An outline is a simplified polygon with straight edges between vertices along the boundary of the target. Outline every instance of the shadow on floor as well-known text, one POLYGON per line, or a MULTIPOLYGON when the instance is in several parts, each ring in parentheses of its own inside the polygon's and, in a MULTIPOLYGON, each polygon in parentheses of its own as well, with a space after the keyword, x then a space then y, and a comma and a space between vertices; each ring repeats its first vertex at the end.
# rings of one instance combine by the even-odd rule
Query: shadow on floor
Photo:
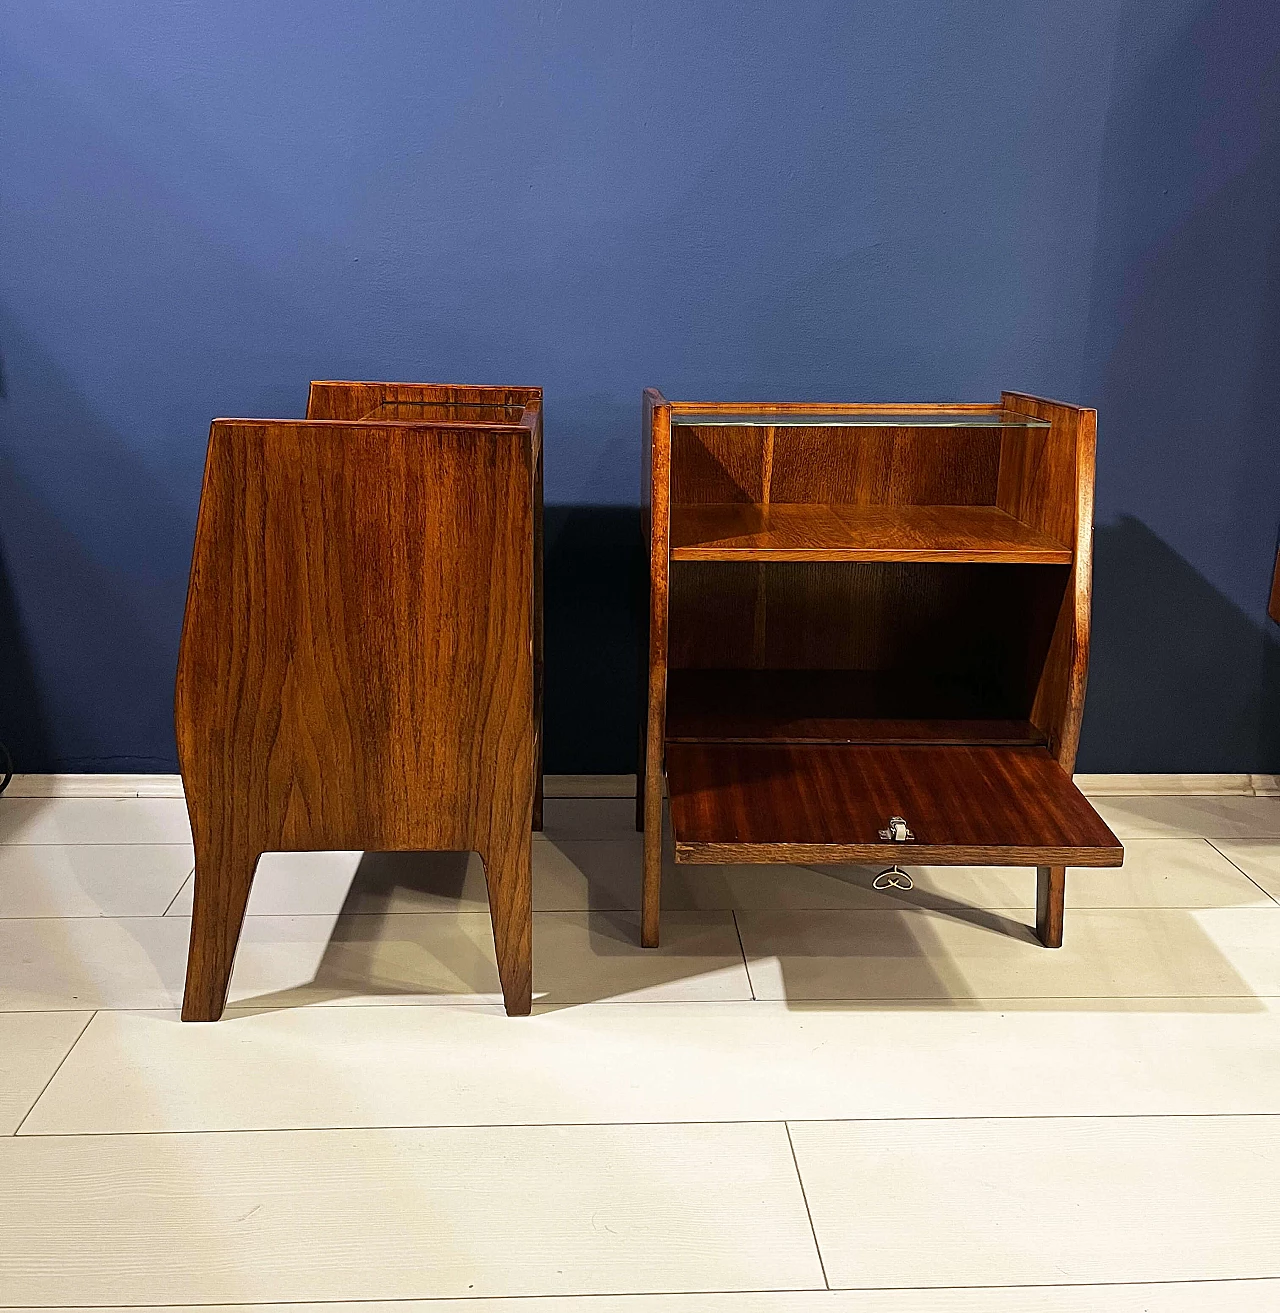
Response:
MULTIPOLYGON (((1109 958, 1094 971, 1086 960, 1091 924, 1067 908, 1067 947, 1059 953, 1039 946, 1030 910, 990 910, 926 887, 913 894, 884 895, 869 889, 875 868, 765 868, 779 878, 804 881, 832 900, 853 896, 855 906, 735 912, 717 892, 688 912, 690 886, 704 875, 708 882, 729 879, 736 868, 668 868, 675 906, 664 914, 664 948, 654 953, 638 948, 638 914, 626 907, 608 907, 639 880, 639 844, 585 839, 538 842, 536 888, 567 888, 569 866, 578 885, 566 899, 540 891, 537 905, 594 906, 597 910, 535 913, 534 1002, 541 1011, 613 999, 647 988, 670 999, 731 997, 714 990, 669 988, 746 964, 757 990, 799 1009, 831 1010, 1124 1011, 1248 1012, 1262 1008, 1252 988, 1219 949, 1191 909, 1116 909, 1112 916, 1132 918, 1132 941, 1098 946, 1109 958), (1057 995, 1036 996, 1046 977, 1058 980, 1057 995)), ((500 998, 479 860, 469 854, 366 854, 361 861, 308 984, 236 1001, 236 1007, 269 1010, 368 996, 411 999, 436 994, 457 1002, 496 1004, 500 998)))

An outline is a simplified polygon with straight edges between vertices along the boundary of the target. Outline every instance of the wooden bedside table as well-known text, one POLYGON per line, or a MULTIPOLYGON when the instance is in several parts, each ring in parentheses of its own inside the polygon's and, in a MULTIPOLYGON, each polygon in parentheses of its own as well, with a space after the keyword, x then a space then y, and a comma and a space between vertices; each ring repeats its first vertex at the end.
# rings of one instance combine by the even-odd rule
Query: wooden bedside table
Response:
POLYGON ((1120 866, 1122 847, 1072 782, 1087 675, 1096 412, 1006 391, 997 404, 881 406, 670 402, 652 388, 644 393, 643 499, 650 558, 647 708, 638 781, 637 824, 645 832, 642 943, 658 944, 664 783, 677 863, 872 863, 1029 865, 1038 867, 1037 933, 1050 948, 1061 945, 1066 866, 1120 866))
POLYGON ((180 653, 175 705, 179 757, 195 845, 195 897, 183 1019, 215 1020, 221 1015, 255 867, 261 852, 280 850, 475 850, 484 859, 501 985, 509 1014, 531 1011, 531 829, 541 828, 542 579, 542 406, 538 388, 313 382, 305 421, 215 420, 211 429, 180 653))

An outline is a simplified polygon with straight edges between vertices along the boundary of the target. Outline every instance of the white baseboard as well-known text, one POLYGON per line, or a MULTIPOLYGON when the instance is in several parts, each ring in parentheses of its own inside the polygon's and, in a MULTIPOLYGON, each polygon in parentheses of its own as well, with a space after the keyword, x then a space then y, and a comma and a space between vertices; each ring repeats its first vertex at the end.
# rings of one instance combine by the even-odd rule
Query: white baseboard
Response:
POLYGON ((544 776, 544 796, 548 798, 634 798, 636 790, 636 775, 632 774, 560 775, 549 774, 544 776))
MULTIPOLYGON (((182 798, 184 794, 181 778, 178 774, 15 774, 4 795, 10 797, 43 798, 107 798, 118 799, 142 797, 182 798)), ((544 794, 551 798, 598 798, 635 797, 635 775, 549 775, 544 776, 544 794)))
POLYGON ((1075 774, 1074 781, 1084 794, 1097 797, 1118 796, 1207 795, 1233 796, 1277 796, 1277 776, 1227 773, 1215 774, 1115 774, 1075 774))
MULTIPOLYGON (((1240 774, 1076 774, 1075 781, 1080 790, 1090 797, 1189 795, 1280 797, 1280 775, 1240 774)), ((184 797, 179 774, 28 774, 14 776, 4 796, 34 798, 91 798, 184 797)), ((599 775, 548 775, 544 777, 544 791, 547 798, 629 798, 635 795, 635 774, 599 775)))
POLYGON ((174 774, 81 774, 15 774, 5 793, 5 797, 50 798, 89 798, 184 797, 181 776, 174 774))

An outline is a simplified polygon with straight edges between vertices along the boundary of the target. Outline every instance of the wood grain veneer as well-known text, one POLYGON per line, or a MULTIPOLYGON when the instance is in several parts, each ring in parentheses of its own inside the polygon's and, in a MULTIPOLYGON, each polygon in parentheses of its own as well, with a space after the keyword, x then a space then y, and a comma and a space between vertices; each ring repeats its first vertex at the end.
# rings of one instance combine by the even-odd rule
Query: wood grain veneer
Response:
POLYGON ((1118 841, 1045 748, 920 744, 836 745, 668 743, 667 779, 677 861, 708 863, 747 862, 910 862, 914 864, 958 864, 1119 866, 1124 856, 1118 841), (911 843, 883 842, 878 834, 892 815, 907 817, 915 838, 911 843))
MULTIPOLYGON (((257 858, 271 850, 475 850, 484 859, 501 980, 509 1013, 529 1012, 531 1000, 531 828, 540 823, 541 585, 541 407, 537 389, 522 389, 519 421, 503 424, 312 419, 304 421, 215 420, 211 429, 179 659, 175 705, 178 748, 196 852, 195 897, 183 1018, 210 1021, 220 1016, 257 858)), ((449 401, 449 388, 374 384, 312 384, 312 410, 330 413, 382 406, 389 393, 431 393, 429 401, 449 401)), ((487 389, 457 389, 454 398, 468 404, 487 389)))

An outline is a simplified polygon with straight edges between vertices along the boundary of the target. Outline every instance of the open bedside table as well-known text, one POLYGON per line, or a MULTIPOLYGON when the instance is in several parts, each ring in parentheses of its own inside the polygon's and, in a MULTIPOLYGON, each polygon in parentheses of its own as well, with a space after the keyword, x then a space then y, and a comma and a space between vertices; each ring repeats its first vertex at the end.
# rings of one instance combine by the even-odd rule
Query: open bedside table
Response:
POLYGON ((997 404, 894 406, 670 402, 652 388, 644 393, 643 503, 650 558, 647 711, 638 784, 637 823, 645 832, 642 942, 655 947, 659 931, 664 779, 677 863, 1023 864, 1038 867, 1037 933, 1046 947, 1061 945, 1066 866, 1120 866, 1122 847, 1072 782, 1088 666, 1095 411, 1007 392, 997 404))

